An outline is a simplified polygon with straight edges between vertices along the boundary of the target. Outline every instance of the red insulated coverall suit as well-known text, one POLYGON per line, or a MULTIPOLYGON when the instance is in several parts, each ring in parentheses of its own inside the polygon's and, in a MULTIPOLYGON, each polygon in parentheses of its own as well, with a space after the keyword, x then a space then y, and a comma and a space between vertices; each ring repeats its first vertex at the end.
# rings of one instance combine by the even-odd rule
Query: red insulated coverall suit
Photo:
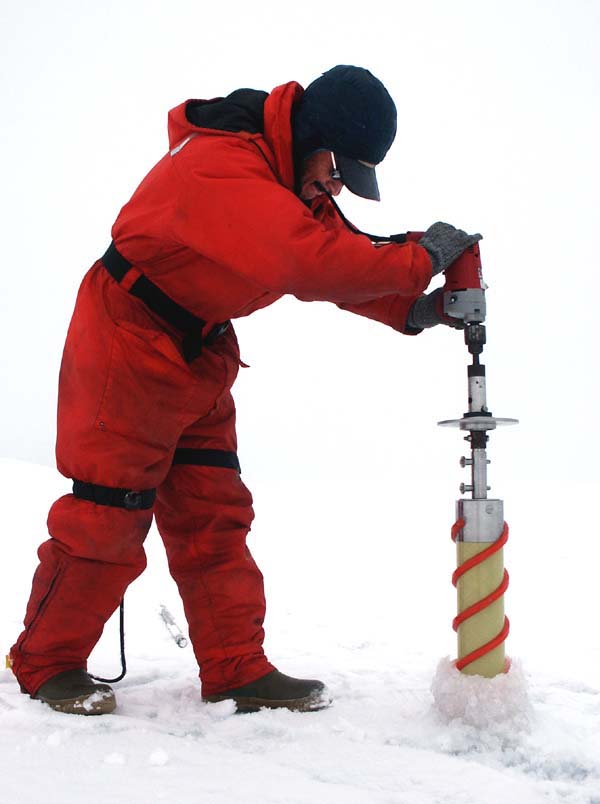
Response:
MULTIPOLYGON (((252 682, 273 669, 262 650, 265 604, 262 577, 245 543, 253 517, 251 496, 235 467, 204 465, 193 456, 211 451, 236 452, 235 412, 230 390, 239 368, 239 351, 232 326, 190 363, 183 358, 181 334, 127 290, 143 274, 175 301, 205 321, 207 333, 216 323, 247 315, 289 293, 304 301, 325 300, 403 331, 408 309, 431 281, 431 261, 425 249, 414 243, 378 247, 343 226, 325 195, 308 207, 294 193, 291 114, 303 90, 293 81, 263 96, 261 130, 226 130, 196 126, 188 121, 186 102, 169 112, 169 151, 146 176, 116 220, 111 233, 118 250, 134 267, 120 285, 98 260, 82 281, 67 337, 60 374, 57 446, 58 469, 67 477, 102 486, 140 490, 157 489, 153 509, 135 510, 100 504, 68 494, 55 501, 48 518, 49 539, 42 544, 22 632, 10 653, 14 672, 25 691, 33 694, 56 673, 86 666, 87 658, 128 586, 145 568, 143 544, 153 516, 165 545, 169 566, 182 598, 205 695, 214 694, 252 682)), ((206 103, 217 108, 220 99, 206 103)))

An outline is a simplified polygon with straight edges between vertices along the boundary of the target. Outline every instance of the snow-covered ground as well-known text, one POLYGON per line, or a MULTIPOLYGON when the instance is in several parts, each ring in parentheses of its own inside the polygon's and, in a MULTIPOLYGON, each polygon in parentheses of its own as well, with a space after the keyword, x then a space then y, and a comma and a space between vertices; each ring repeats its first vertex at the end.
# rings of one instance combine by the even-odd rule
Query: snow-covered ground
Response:
MULTIPOLYGON (((472 804, 600 804, 600 630, 597 626, 597 571, 600 548, 590 525, 599 487, 577 488, 577 507, 552 505, 567 490, 503 484, 512 529, 505 560, 512 576, 506 604, 512 627, 507 650, 514 660, 510 675, 489 681, 464 678, 448 665, 455 643, 450 624, 454 611, 454 593, 449 580, 454 559, 445 505, 424 507, 418 491, 411 495, 415 514, 403 512, 402 525, 392 532, 397 505, 392 478, 389 489, 379 481, 377 514, 367 492, 351 507, 343 506, 340 487, 308 487, 309 508, 289 517, 292 490, 272 480, 256 489, 260 504, 251 546, 266 576, 268 601, 268 656, 285 672, 322 677, 336 700, 330 709, 308 715, 275 710, 236 716, 230 703, 202 704, 191 648, 178 649, 157 614, 163 602, 186 629, 175 585, 168 575, 159 537, 153 530, 148 539, 149 568, 126 594, 127 676, 116 688, 119 707, 112 716, 89 718, 58 714, 21 694, 9 670, 0 671, 0 801, 27 804, 166 802, 170 804, 472 804), (431 683, 460 702, 468 717, 448 720, 435 703, 431 683)), ((47 508, 55 497, 68 490, 68 483, 50 468, 0 459, 0 479, 5 497, 3 582, 0 591, 0 641, 7 650, 19 631, 47 508)), ((115 676, 118 671, 118 622, 113 617, 90 662, 93 673, 115 676)))

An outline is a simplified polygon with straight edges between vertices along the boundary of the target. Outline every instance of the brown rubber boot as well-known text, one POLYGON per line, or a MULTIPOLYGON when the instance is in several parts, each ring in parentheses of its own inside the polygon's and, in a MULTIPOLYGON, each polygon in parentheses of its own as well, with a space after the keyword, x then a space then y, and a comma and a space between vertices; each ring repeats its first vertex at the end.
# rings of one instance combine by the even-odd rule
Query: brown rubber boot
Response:
POLYGON ((95 682, 84 669, 74 669, 60 673, 44 683, 32 698, 39 700, 47 704, 53 709, 65 713, 85 715, 98 715, 111 713, 116 708, 116 699, 112 688, 107 684, 95 682))
POLYGON ((285 675, 277 670, 274 670, 250 684, 213 695, 204 696, 203 701, 213 703, 231 699, 235 701, 238 713, 257 712, 263 707, 270 708, 286 708, 293 711, 316 711, 328 707, 332 701, 330 694, 324 684, 320 681, 314 680, 298 679, 285 675))

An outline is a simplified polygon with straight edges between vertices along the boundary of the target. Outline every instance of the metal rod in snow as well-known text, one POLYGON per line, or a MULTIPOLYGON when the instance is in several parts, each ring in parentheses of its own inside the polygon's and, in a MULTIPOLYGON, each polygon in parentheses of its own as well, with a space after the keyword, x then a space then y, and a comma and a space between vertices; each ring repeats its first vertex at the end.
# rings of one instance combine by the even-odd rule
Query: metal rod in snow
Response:
POLYGON ((163 621, 168 632, 179 648, 184 648, 188 645, 188 640, 183 634, 177 624, 173 616, 163 603, 160 605, 159 615, 163 621))

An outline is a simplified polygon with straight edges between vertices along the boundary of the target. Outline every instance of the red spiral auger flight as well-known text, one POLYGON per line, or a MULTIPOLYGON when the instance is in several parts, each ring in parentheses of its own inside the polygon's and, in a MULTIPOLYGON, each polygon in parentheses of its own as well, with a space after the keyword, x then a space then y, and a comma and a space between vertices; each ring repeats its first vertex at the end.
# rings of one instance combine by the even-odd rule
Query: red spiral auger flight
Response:
MULTIPOLYGON (((509 531, 508 525, 505 521, 503 530, 498 540, 481 552, 466 561, 455 570, 452 577, 452 583, 456 587, 459 579, 467 572, 480 564, 503 548, 508 539, 509 531)), ((455 617, 453 621, 453 628, 456 632, 460 624, 490 605, 504 594, 509 584, 509 577, 508 572, 504 570, 503 580, 496 590, 467 608, 455 617)), ((455 662, 456 669, 461 670, 473 662, 490 652, 505 641, 509 633, 510 627, 509 619, 505 616, 503 628, 493 639, 455 662)), ((464 519, 460 519, 451 527, 451 535, 453 542, 457 541, 458 534, 465 524, 464 519)))

